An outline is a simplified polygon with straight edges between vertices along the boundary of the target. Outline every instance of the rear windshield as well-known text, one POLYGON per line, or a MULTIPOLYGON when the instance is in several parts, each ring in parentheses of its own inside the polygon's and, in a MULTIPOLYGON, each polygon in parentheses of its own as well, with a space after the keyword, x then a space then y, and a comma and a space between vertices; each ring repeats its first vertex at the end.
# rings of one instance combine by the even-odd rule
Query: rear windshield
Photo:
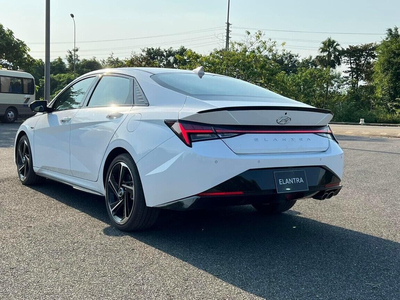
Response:
POLYGON ((205 98, 210 99, 216 96, 220 97, 229 96, 254 97, 261 98, 283 98, 283 97, 268 90, 247 82, 229 77, 207 74, 200 78, 196 74, 184 73, 164 73, 162 74, 157 74, 152 76, 152 79, 162 86, 175 91, 198 98, 205 98))

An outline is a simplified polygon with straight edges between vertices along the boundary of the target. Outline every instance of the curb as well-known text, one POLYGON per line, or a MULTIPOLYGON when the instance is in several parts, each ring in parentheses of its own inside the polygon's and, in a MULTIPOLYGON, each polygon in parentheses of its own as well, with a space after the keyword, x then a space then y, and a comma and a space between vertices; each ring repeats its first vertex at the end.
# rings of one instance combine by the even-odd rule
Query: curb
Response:
POLYGON ((366 126, 375 126, 392 127, 400 127, 400 124, 378 123, 367 123, 363 124, 352 122, 331 122, 328 124, 343 125, 366 126))

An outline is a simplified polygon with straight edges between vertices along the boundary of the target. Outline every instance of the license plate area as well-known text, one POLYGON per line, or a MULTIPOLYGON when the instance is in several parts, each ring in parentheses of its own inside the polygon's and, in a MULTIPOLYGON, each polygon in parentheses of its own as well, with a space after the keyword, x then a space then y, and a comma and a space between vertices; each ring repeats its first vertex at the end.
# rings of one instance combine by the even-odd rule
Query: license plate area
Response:
POLYGON ((308 191, 309 189, 305 170, 290 170, 286 171, 278 171, 274 172, 275 183, 276 189, 278 194, 295 192, 308 191))

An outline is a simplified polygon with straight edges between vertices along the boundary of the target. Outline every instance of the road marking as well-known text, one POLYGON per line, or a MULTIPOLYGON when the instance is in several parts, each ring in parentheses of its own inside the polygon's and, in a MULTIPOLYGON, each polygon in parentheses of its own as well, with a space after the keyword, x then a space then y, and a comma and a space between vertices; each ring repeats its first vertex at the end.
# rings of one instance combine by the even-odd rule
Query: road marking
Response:
POLYGON ((387 133, 383 132, 379 134, 383 135, 387 135, 387 133))
POLYGON ((353 131, 346 131, 345 133, 349 134, 353 133, 353 131))

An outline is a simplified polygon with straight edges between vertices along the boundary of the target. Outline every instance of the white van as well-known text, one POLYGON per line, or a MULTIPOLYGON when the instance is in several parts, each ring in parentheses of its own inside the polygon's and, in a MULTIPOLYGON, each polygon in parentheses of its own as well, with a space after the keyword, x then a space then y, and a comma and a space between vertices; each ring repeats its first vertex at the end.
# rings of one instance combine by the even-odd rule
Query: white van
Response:
POLYGON ((28 117, 34 114, 30 109, 28 105, 35 100, 35 84, 33 76, 27 72, 4 70, 0 69, 0 119, 2 122, 11 123, 15 121, 20 116, 24 116, 28 117))

